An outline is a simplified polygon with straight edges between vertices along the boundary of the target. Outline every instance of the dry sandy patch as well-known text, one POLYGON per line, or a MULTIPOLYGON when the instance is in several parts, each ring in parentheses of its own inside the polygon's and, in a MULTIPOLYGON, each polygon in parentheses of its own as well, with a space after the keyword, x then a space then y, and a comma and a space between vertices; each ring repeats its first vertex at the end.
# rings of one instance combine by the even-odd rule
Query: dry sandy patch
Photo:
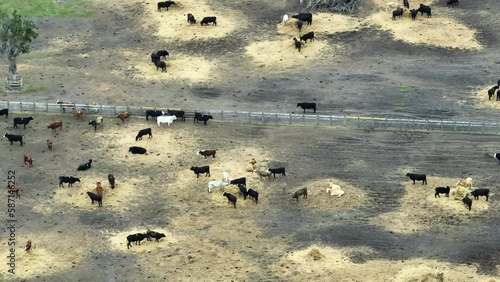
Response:
POLYGON ((488 95, 488 90, 492 88, 496 84, 492 83, 490 85, 475 90, 474 89, 472 94, 478 99, 478 103, 477 108, 482 109, 488 108, 491 109, 500 109, 500 101, 496 101, 497 93, 498 89, 497 91, 496 89, 494 94, 491 98, 491 100, 489 100, 488 95))
POLYGON ((185 0, 176 2, 179 4, 170 6, 168 12, 164 9, 160 12, 157 11, 156 1, 144 6, 143 25, 144 29, 154 31, 156 36, 169 41, 173 40, 178 41, 183 41, 197 39, 219 38, 224 37, 240 27, 247 26, 248 22, 246 18, 241 12, 228 9, 215 3, 210 3, 206 1, 185 0), (201 26, 201 22, 204 17, 209 17, 214 15, 217 19, 217 26, 212 24, 201 26), (187 15, 190 12, 196 19, 196 24, 191 24, 187 22, 187 15))
POLYGON ((265 67, 269 71, 285 71, 288 69, 294 69, 298 66, 303 65, 312 65, 321 62, 321 58, 324 56, 333 56, 341 51, 335 49, 339 49, 339 47, 333 48, 324 41, 317 40, 303 44, 301 52, 296 49, 292 37, 281 37, 280 40, 255 42, 246 47, 245 54, 250 57, 252 62, 256 65, 265 67))
POLYGON ((464 25, 456 20, 450 18, 445 14, 433 13, 433 17, 429 18, 424 14, 424 16, 418 15, 416 21, 412 21, 408 11, 406 10, 402 17, 398 17, 396 20, 392 20, 392 12, 381 11, 370 16, 366 19, 366 23, 377 25, 383 30, 390 31, 393 35, 395 39, 415 44, 421 44, 446 48, 452 48, 479 50, 484 47, 478 42, 476 37, 477 31, 464 25))

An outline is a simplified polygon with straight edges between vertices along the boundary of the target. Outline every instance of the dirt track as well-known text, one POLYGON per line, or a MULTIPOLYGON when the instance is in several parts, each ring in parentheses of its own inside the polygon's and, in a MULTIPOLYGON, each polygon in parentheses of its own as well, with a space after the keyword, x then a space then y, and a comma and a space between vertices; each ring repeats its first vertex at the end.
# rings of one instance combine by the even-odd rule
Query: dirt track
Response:
MULTIPOLYGON (((460 281, 466 275, 471 282, 498 278, 498 205, 493 194, 488 204, 481 198, 470 213, 464 209, 450 212, 442 203, 450 199, 432 199, 433 187, 473 176, 475 186, 498 190, 497 161, 484 155, 497 151, 498 137, 453 134, 377 132, 326 128, 245 126, 211 122, 206 126, 175 121, 172 128, 156 128, 156 124, 135 120, 123 127, 113 120, 95 134, 87 124, 64 116, 65 129, 55 137, 44 126, 60 116, 38 116, 24 133, 27 144, 22 147, 3 142, 2 159, 11 161, 18 174, 23 197, 19 203, 20 241, 31 237, 36 244, 31 256, 19 255, 19 276, 32 281, 53 281, 68 277, 85 281, 141 281, 148 277, 153 281, 260 281, 264 280, 289 281, 331 281, 332 274, 357 281, 373 276, 372 281, 431 279, 434 267, 444 269, 446 281, 460 281), (235 211, 219 193, 206 193, 207 181, 221 178, 223 170, 235 177, 245 175, 262 196, 258 206, 238 196, 238 207, 235 211), (265 182, 244 171, 247 159, 256 158, 259 166, 286 166, 288 176, 265 182), (118 186, 114 191, 105 186, 105 208, 92 207, 85 193, 112 171, 117 177, 118 186), (76 173, 76 165, 90 158, 96 160, 93 170, 81 173, 83 182, 72 188, 57 188, 57 176, 76 173), (125 236, 151 228, 167 233, 161 243, 146 242, 127 251, 125 236), (139 128, 153 127, 154 139, 137 142, 150 150, 149 156, 131 156, 125 152, 139 128), (338 179, 347 190, 340 200, 325 193, 329 178, 338 179), (409 185, 405 173, 411 171, 429 174, 429 185, 409 185), (213 177, 196 179, 188 167, 210 163, 213 177), (204 161, 194 154, 198 149, 219 148, 217 159, 204 161), (308 186, 310 197, 297 203, 289 199, 295 190, 308 186), (34 156, 34 168, 21 166, 24 152, 34 156), (54 152, 46 152, 45 140, 50 137, 56 142, 54 152), (320 252, 319 260, 311 260, 310 252, 314 245, 320 252), (421 189, 422 198, 409 189, 421 189), (391 279, 379 271, 387 268, 391 279)), ((317 42, 305 46, 315 57, 303 57, 307 64, 301 64, 292 46, 282 47, 291 37, 290 28, 277 25, 282 14, 300 10, 293 1, 218 1, 215 7, 224 7, 229 19, 238 18, 238 28, 224 26, 223 15, 217 28, 228 31, 226 36, 192 38, 190 33, 175 33, 179 40, 169 38, 169 19, 180 25, 189 4, 157 15, 146 1, 116 5, 95 0, 101 14, 94 19, 38 19, 41 35, 33 50, 18 67, 26 82, 43 89, 35 93, 6 95, 2 99, 53 102, 58 99, 107 104, 293 112, 298 101, 317 101, 319 113, 344 114, 352 113, 427 118, 492 120, 499 116, 475 90, 490 87, 498 78, 497 51, 499 22, 495 13, 500 4, 494 1, 479 4, 462 1, 457 9, 436 8, 435 21, 451 18, 479 32, 477 37, 481 50, 463 50, 416 44, 394 39, 390 32, 366 23, 368 17, 381 12, 379 6, 364 2, 350 31, 350 21, 339 19, 339 32, 318 32, 317 42), (248 52, 260 53, 257 42, 294 59, 277 68, 262 57, 256 61, 248 52), (172 52, 167 75, 157 72, 149 60, 150 51, 165 48, 172 52), (157 19, 164 20, 161 32, 155 26, 157 19)), ((3 125, 6 131, 11 132, 11 119, 3 125)), ((196 33, 213 29, 196 26, 196 33)), ((235 186, 227 190, 237 195, 235 186)))

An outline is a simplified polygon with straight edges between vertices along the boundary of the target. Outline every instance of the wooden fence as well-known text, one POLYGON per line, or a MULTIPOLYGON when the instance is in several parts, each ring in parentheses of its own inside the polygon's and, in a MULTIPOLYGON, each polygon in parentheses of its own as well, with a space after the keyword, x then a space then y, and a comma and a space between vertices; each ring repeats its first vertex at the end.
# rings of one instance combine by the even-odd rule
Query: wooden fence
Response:
MULTIPOLYGON (((396 130, 407 131, 411 130, 416 131, 428 131, 432 130, 443 131, 450 131, 479 134, 500 134, 500 124, 496 123, 477 121, 465 121, 422 119, 388 118, 374 117, 348 116, 313 114, 301 114, 254 112, 198 109, 183 109, 186 113, 186 118, 193 118, 195 111, 204 114, 209 114, 213 116, 213 122, 229 122, 259 124, 284 125, 325 126, 340 126, 370 129, 396 130)), ((39 113, 71 115, 75 109, 83 109, 88 114, 92 115, 113 116, 126 111, 130 112, 132 117, 145 117, 146 110, 167 110, 167 108, 143 107, 77 104, 69 105, 50 103, 0 101, 0 108, 8 108, 11 113, 39 113)), ((169 108, 171 109, 180 110, 179 108, 169 108)))

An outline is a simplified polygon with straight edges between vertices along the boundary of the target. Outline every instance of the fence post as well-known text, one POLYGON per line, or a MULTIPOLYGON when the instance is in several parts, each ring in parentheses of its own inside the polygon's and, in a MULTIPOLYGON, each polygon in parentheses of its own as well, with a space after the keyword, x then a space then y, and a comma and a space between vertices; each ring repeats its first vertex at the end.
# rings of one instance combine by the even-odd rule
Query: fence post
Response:
POLYGON ((374 119, 372 116, 371 123, 372 128, 374 128, 374 119))
POLYGON ((248 122, 251 123, 251 114, 252 113, 248 112, 248 122))
POLYGON ((331 115, 329 116, 330 122, 330 126, 333 126, 333 119, 331 115))
POLYGON ((482 132, 484 135, 485 131, 485 124, 483 121, 482 126, 482 132))
POLYGON ((359 129, 360 125, 360 118, 358 115, 357 120, 357 126, 359 129))
POLYGON ((116 105, 113 107, 114 111, 114 115, 116 116, 117 115, 116 112, 116 105))
POLYGON ((263 125, 264 123, 264 112, 261 112, 261 121, 263 125))
POLYGON ((48 103, 44 103, 46 104, 46 111, 48 114, 49 110, 48 107, 48 103))
POLYGON ((289 115, 289 123, 291 126, 292 122, 292 117, 290 113, 289 115))
POLYGON ((302 115, 303 125, 305 125, 305 114, 302 115))
POLYGON ((317 126, 319 126, 319 115, 315 115, 317 116, 317 126))
POLYGON ((471 124, 472 123, 468 122, 468 130, 471 131, 471 124))
POLYGON ((100 115, 103 115, 102 110, 102 105, 99 105, 99 109, 100 115))
POLYGON ((221 122, 225 121, 224 120, 223 110, 221 110, 221 122))
POLYGON ((276 112, 276 124, 278 124, 278 114, 276 112))
POLYGON ((11 102, 7 101, 7 107, 9 110, 10 112, 10 103, 11 102))
POLYGON ((34 101, 33 104, 33 112, 36 113, 36 106, 34 101))
POLYGON ((427 121, 427 131, 431 130, 430 129, 430 123, 428 119, 427 121))
POLYGON ((22 102, 19 102, 20 107, 20 111, 22 114, 22 102))

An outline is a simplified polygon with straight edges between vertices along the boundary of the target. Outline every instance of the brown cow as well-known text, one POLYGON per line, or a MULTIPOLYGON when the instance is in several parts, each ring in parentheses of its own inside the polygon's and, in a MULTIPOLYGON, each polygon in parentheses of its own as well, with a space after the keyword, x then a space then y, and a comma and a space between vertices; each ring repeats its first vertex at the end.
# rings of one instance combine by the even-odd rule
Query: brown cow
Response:
POLYGON ((24 164, 29 164, 30 167, 34 166, 32 165, 33 159, 29 156, 25 154, 24 157, 24 164))
POLYGON ((48 123, 47 125, 47 129, 51 128, 54 132, 59 127, 61 131, 63 125, 62 121, 57 121, 49 125, 48 123))
POLYGON ((28 240, 26 246, 25 247, 25 251, 30 251, 30 250, 32 246, 32 244, 31 240, 28 240))
POLYGON ((53 142, 49 139, 47 139, 47 145, 49 150, 52 150, 53 142))
POLYGON ((125 120, 125 119, 129 119, 130 114, 129 112, 125 112, 123 113, 122 113, 118 115, 117 114, 117 118, 119 118, 122 122, 123 124, 125 120))
POLYGON ((81 120, 83 121, 84 117, 84 111, 82 110, 79 110, 75 111, 75 116, 81 120))
POLYGON ((17 186, 13 185, 7 185, 7 188, 9 188, 9 193, 15 194, 16 196, 16 198, 20 198, 20 193, 19 195, 20 190, 17 186))
POLYGON ((102 198, 103 194, 103 186, 102 188, 101 182, 97 182, 96 190, 97 194, 101 196, 102 198))
POLYGON ((209 156, 213 156, 211 157, 215 158, 216 152, 216 150, 206 150, 202 151, 198 151, 198 153, 196 154, 204 156, 206 159, 209 156))

